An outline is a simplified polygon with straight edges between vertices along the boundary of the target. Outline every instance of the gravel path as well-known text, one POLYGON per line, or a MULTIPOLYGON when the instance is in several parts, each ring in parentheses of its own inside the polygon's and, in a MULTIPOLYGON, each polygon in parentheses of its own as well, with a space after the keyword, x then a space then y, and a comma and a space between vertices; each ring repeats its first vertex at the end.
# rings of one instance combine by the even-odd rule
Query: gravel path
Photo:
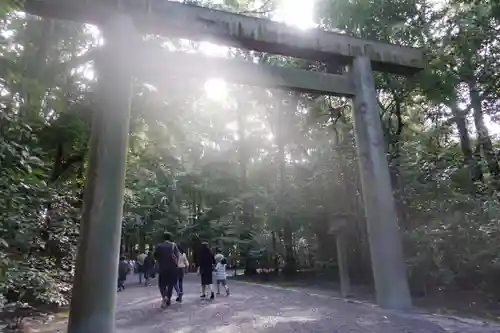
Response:
POLYGON ((160 300, 156 286, 147 287, 131 286, 118 295, 118 303, 116 315, 117 323, 117 333, 126 333, 139 332, 144 333, 169 332, 186 333, 211 332, 216 333, 259 332, 298 332, 331 333, 341 332, 350 333, 366 332, 375 333, 394 333, 398 332, 431 333, 451 332, 456 333, 489 333, 500 332, 500 328, 480 323, 469 323, 437 316, 400 313, 382 310, 372 305, 347 302, 339 299, 276 287, 258 285, 242 282, 230 281, 232 294, 228 297, 221 296, 212 301, 200 301, 199 296, 199 284, 196 276, 190 274, 185 281, 185 296, 182 304, 174 304, 166 310, 160 309, 160 300))

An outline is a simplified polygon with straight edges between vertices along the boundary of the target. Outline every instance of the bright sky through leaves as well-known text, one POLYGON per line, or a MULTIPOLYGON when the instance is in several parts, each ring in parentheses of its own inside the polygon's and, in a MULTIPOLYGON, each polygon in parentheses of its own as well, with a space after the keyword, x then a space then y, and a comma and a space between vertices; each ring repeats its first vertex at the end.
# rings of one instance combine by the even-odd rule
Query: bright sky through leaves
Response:
MULTIPOLYGON (((295 26, 301 29, 313 28, 315 24, 313 21, 314 0, 280 0, 278 3, 278 7, 276 12, 273 16, 274 20, 295 26)), ((227 96, 227 87, 222 79, 209 79, 205 85, 205 92, 207 97, 215 101, 223 101, 227 96)), ((216 55, 225 53, 224 49, 227 48, 203 42, 200 48, 204 53, 216 55)))

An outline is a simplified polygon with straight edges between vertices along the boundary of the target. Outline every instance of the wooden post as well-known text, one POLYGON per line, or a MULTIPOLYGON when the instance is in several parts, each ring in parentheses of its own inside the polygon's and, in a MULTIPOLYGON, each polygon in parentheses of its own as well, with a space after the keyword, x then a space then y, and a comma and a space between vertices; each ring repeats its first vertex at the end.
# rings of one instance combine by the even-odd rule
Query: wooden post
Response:
POLYGON ((134 25, 128 16, 116 15, 103 30, 106 42, 97 61, 99 85, 98 93, 98 109, 94 111, 90 149, 90 159, 86 179, 80 239, 68 326, 68 333, 111 333, 115 331, 115 313, 118 265, 120 247, 124 186, 128 140, 131 94, 131 71, 127 65, 129 53, 127 50, 134 40, 134 25))
POLYGON ((339 269, 340 288, 342 297, 347 298, 350 293, 350 281, 348 268, 347 255, 344 240, 345 235, 344 230, 345 229, 341 229, 335 234, 336 240, 337 254, 337 258, 339 269))
POLYGON ((377 299, 378 304, 386 308, 405 309, 412 307, 402 249, 401 239, 398 228, 398 219, 393 195, 385 149, 372 69, 370 59, 364 55, 354 58, 352 71, 356 95, 354 101, 355 106, 354 115, 354 123, 364 202, 367 221, 373 272, 377 299))
POLYGON ((340 288, 341 296, 345 298, 349 296, 350 290, 350 282, 346 249, 344 240, 345 236, 345 232, 347 225, 347 220, 344 214, 336 214, 332 216, 332 222, 329 229, 329 234, 334 234, 336 243, 337 253, 337 261, 339 272, 340 288))

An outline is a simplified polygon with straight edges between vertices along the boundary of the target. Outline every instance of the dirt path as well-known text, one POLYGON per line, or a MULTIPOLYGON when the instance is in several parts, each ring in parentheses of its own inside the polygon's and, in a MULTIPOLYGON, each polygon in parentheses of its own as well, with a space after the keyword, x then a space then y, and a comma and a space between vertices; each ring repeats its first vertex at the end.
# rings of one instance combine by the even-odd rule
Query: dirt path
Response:
POLYGON ((183 304, 175 304, 165 311, 159 308, 160 302, 157 289, 153 286, 148 288, 138 286, 129 288, 118 295, 118 303, 116 315, 118 333, 127 333, 138 332, 145 333, 168 332, 186 333, 205 332, 221 333, 254 332, 305 332, 324 333, 347 332, 394 333, 398 332, 429 333, 454 332, 467 333, 489 333, 500 332, 500 326, 495 327, 476 323, 467 323, 443 317, 391 312, 382 310, 372 305, 352 303, 326 296, 311 294, 304 291, 293 291, 278 287, 264 286, 241 282, 231 281, 232 295, 228 297, 222 296, 213 301, 199 301, 199 284, 196 276, 188 276, 185 283, 186 295, 183 304))

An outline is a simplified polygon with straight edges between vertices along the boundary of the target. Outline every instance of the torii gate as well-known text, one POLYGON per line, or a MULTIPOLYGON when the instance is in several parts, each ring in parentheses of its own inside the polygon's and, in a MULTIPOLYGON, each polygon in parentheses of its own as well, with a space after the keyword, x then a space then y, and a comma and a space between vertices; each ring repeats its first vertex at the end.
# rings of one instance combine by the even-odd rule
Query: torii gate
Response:
POLYGON ((195 76, 216 74, 236 83, 354 97, 354 123, 377 301, 381 306, 400 309, 412 307, 398 227, 398 221, 385 152, 372 69, 408 76, 424 68, 422 50, 365 40, 317 29, 302 31, 272 21, 163 0, 24 0, 24 10, 39 16, 97 24, 103 32, 106 43, 97 57, 99 109, 93 118, 89 168, 86 181, 81 233, 68 329, 69 333, 114 333, 115 318, 117 267, 119 253, 130 108, 132 76, 146 75, 161 72, 195 76), (351 72, 340 75, 206 58, 197 55, 171 54, 160 49, 138 46, 138 33, 152 33, 198 40, 210 40, 246 49, 327 62, 335 61, 340 64, 351 66, 351 72), (140 63, 144 56, 150 57, 147 63, 140 63))

